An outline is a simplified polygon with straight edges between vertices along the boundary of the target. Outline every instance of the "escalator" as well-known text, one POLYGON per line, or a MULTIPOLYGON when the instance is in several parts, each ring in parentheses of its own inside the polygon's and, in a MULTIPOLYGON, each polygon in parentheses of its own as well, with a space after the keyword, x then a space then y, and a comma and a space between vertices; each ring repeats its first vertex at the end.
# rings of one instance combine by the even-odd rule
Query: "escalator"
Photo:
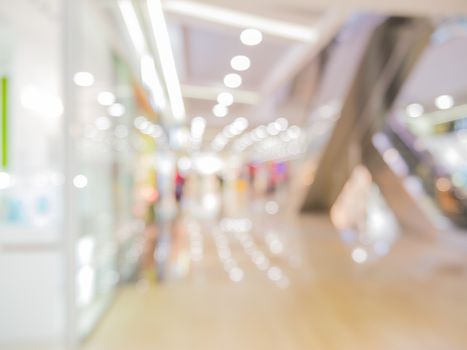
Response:
POLYGON ((417 137, 401 126, 395 123, 388 123, 383 132, 394 148, 397 150, 407 167, 407 175, 417 177, 420 181, 426 194, 431 198, 442 213, 454 223, 460 227, 467 227, 467 187, 454 181, 453 182, 454 174, 440 164, 432 152, 421 144, 417 137))

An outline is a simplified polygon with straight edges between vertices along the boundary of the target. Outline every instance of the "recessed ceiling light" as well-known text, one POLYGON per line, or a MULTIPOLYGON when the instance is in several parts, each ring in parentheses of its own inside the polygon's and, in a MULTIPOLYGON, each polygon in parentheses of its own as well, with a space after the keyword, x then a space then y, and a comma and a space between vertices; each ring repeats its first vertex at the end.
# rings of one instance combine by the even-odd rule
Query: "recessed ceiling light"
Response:
POLYGON ((443 110, 451 108, 454 104, 454 100, 452 96, 448 95, 440 95, 442 96, 438 96, 435 100, 435 104, 438 109, 442 109, 443 110))
POLYGON ((122 104, 118 103, 116 103, 108 107, 107 112, 108 110, 108 114, 114 117, 119 117, 123 116, 125 112, 125 108, 122 104))
POLYGON ((76 85, 83 87, 88 87, 93 85, 95 81, 95 79, 93 75, 91 73, 83 71, 83 72, 76 72, 73 79, 76 85))
POLYGON ((100 130, 108 130, 111 126, 112 124, 109 118, 104 116, 100 116, 102 117, 97 118, 95 124, 97 129, 100 130))
POLYGON ((214 106, 212 110, 213 114, 217 117, 221 117, 219 118, 225 117, 228 113, 228 109, 226 106, 219 104, 218 104, 214 106))
POLYGON ((262 42, 263 37, 261 32, 256 29, 250 28, 242 31, 240 37, 241 42, 245 45, 249 46, 253 46, 257 45, 262 42))
POLYGON ((224 83, 226 87, 231 88, 236 88, 238 87, 242 84, 242 80, 241 76, 235 73, 229 73, 231 74, 227 74, 224 78, 224 83))
POLYGON ((409 117, 414 118, 420 117, 424 113, 424 109, 422 105, 417 103, 411 103, 413 104, 409 104, 406 108, 406 112, 409 117))
POLYGON ((237 55, 231 59, 231 65, 232 69, 239 71, 244 71, 250 68, 250 60, 247 56, 241 55, 237 55))
POLYGON ((98 94, 97 99, 98 103, 102 105, 103 106, 109 106, 115 103, 116 99, 115 95, 112 93, 107 91, 103 91, 98 94))
POLYGON ((288 120, 285 118, 281 117, 277 119, 276 122, 279 127, 280 131, 283 131, 287 129, 288 125, 288 120))
POLYGON ((73 183, 75 187, 80 189, 85 188, 88 184, 88 179, 85 175, 79 174, 80 175, 76 175, 73 179, 73 183))
POLYGON ((277 135, 280 131, 280 126, 275 122, 271 122, 273 123, 269 123, 267 127, 267 132, 271 135, 273 136, 277 135))
POLYGON ((242 132, 243 131, 246 129, 247 129, 248 125, 249 124, 247 119, 243 117, 240 117, 236 118, 233 124, 238 130, 242 132))
POLYGON ((219 93, 217 97, 217 102, 222 105, 227 106, 229 106, 233 104, 234 100, 234 98, 232 94, 228 92, 221 92, 223 93, 219 93))

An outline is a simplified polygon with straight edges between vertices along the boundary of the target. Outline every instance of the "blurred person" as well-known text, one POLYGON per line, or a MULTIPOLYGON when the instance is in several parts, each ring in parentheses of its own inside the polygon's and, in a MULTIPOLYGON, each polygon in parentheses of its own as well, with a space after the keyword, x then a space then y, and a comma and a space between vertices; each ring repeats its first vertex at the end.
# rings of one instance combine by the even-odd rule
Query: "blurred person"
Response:
POLYGON ((181 203, 183 196, 184 186, 186 181, 185 177, 181 175, 180 171, 177 169, 175 177, 175 195, 176 201, 179 205, 181 203))

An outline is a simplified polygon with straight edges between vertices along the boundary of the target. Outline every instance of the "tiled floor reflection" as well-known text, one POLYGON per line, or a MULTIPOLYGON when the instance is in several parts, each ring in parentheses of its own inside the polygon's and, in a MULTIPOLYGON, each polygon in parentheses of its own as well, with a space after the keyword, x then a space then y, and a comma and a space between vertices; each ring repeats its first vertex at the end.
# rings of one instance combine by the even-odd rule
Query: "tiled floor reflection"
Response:
POLYGON ((285 197, 237 201, 238 208, 223 209, 217 218, 198 218, 185 214, 166 236, 159 236, 154 267, 156 278, 143 277, 137 284, 122 288, 114 305, 96 332, 84 345, 83 350, 106 350, 201 349, 205 350, 318 349, 359 349, 456 350, 467 349, 467 282, 464 257, 438 247, 428 240, 403 234, 386 256, 363 263, 352 260, 352 248, 345 244, 326 216, 298 217, 290 214, 285 197))

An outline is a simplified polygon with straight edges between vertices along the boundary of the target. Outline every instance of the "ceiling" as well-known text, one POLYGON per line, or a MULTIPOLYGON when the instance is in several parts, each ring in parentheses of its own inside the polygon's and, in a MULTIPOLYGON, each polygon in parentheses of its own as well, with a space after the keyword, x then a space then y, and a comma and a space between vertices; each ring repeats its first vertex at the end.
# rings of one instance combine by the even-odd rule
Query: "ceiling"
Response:
MULTIPOLYGON (((187 112, 188 120, 196 116, 202 116, 207 119, 208 127, 219 129, 239 116, 247 117, 252 126, 264 121, 271 121, 279 116, 268 114, 266 120, 261 114, 261 103, 293 79, 294 70, 290 71, 289 66, 296 66, 300 69, 299 63, 311 53, 312 43, 285 37, 263 31, 263 40, 258 46, 247 46, 241 43, 240 34, 243 29, 248 28, 248 17, 245 21, 245 25, 241 22, 228 24, 200 16, 198 13, 193 14, 182 13, 169 5, 184 2, 176 0, 168 0, 164 3, 178 70, 187 112), (223 83, 224 75, 235 72, 230 66, 230 59, 236 55, 247 55, 251 61, 251 67, 245 72, 236 72, 242 76, 242 85, 235 89, 227 89, 223 83), (229 114, 223 118, 215 117, 211 111, 216 102, 217 93, 229 90, 234 96, 235 103, 229 108, 229 114), (277 85, 275 89, 268 91, 266 87, 277 85)), ((311 9, 305 10, 291 6, 284 2, 271 6, 263 7, 259 1, 218 3, 204 1, 203 4, 213 4, 209 8, 239 15, 267 21, 272 20, 282 25, 298 26, 309 31, 324 17, 323 12, 311 9)))
POLYGON ((368 11, 388 14, 411 15, 420 15, 441 16, 467 14, 467 2, 464 0, 396 0, 386 1, 364 0, 238 0, 234 1, 228 0, 199 0, 199 2, 222 7, 233 8, 243 11, 249 12, 260 13, 266 16, 288 19, 292 21, 296 19, 302 23, 308 23, 308 17, 323 11, 334 10, 353 12, 357 11, 362 12, 368 11))
MULTIPOLYGON (((219 129, 239 116, 247 117, 252 125, 271 121, 279 116, 270 113, 272 108, 261 107, 292 81, 297 74, 331 41, 350 15, 356 12, 368 11, 387 14, 418 15, 427 15, 439 18, 445 15, 460 14, 467 14, 467 0, 394 0, 390 1, 358 0, 230 0, 203 0, 197 1, 165 0, 163 4, 171 34, 175 56, 187 112, 188 121, 195 116, 202 116, 207 119, 208 128, 219 129), (181 11, 179 5, 185 3, 199 5, 203 8, 232 12, 237 15, 254 16, 259 19, 274 20, 281 24, 288 24, 314 31, 317 37, 307 42, 265 32, 263 42, 257 46, 246 46, 241 43, 239 37, 241 31, 246 27, 241 21, 234 23, 223 22, 222 18, 209 18, 204 9, 201 13, 181 11), (218 93, 226 90, 223 84, 225 74, 233 72, 230 66, 230 59, 238 54, 247 55, 251 60, 251 69, 239 73, 243 80, 242 86, 232 90, 236 101, 225 118, 215 117, 212 113, 212 108, 216 103, 216 97, 218 93)), ((295 123, 293 115, 285 115, 291 123, 295 123)), ((425 85, 424 79, 420 79, 419 84, 425 85)), ((455 59, 464 59, 463 55, 455 59)))

